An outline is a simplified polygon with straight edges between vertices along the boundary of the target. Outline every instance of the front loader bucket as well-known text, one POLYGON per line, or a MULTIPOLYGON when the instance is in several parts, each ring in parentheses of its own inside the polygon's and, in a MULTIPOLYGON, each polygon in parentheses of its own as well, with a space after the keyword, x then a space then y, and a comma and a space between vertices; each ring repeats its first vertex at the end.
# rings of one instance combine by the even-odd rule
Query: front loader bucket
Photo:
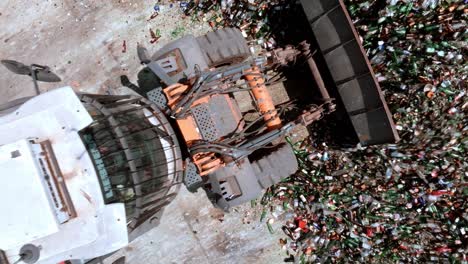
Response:
POLYGON ((365 52, 360 42, 359 37, 354 27, 344 4, 341 0, 301 0, 302 5, 313 32, 318 45, 319 56, 323 56, 326 66, 321 68, 327 68, 337 90, 335 94, 339 96, 350 118, 360 142, 364 145, 368 145, 388 143, 393 143, 399 140, 392 117, 365 52))

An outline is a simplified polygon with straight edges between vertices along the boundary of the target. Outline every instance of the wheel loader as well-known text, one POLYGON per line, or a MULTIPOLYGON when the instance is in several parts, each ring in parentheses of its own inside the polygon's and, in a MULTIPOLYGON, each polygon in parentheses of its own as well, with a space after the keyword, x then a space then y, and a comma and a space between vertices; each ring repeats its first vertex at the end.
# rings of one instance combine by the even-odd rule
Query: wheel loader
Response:
MULTIPOLYGON (((168 44, 150 56, 146 48, 139 46, 137 52, 143 68, 135 85, 122 75, 122 83, 135 92, 128 95, 98 95, 78 93, 67 87, 10 102, 0 107, 0 176, 9 190, 1 193, 2 201, 16 201, 12 203, 1 202, 0 210, 11 213, 1 219, 0 263, 57 263, 64 260, 97 258, 117 250, 156 225, 164 207, 173 199, 182 183, 191 191, 204 191, 215 206, 227 210, 256 198, 266 189, 295 173, 298 166, 293 150, 285 138, 298 127, 306 127, 330 114, 339 113, 340 119, 350 124, 349 131, 363 145, 390 143, 399 141, 391 116, 355 29, 341 0, 302 1, 302 5, 311 28, 302 41, 276 49, 252 53, 253 49, 237 28, 223 28, 199 37, 188 35, 168 44), (286 69, 303 74, 301 89, 291 84, 284 89, 292 94, 288 100, 280 103, 270 87, 284 83, 277 73, 286 69)), ((28 65, 5 59, 2 64, 15 73, 32 76, 38 94, 37 81, 60 81, 46 66, 28 65)))

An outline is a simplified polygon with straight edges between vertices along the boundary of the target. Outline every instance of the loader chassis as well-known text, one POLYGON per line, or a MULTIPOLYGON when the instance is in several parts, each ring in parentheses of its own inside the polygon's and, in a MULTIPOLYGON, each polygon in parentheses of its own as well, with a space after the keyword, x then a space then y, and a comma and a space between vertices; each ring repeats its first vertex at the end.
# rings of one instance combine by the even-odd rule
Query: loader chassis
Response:
MULTIPOLYGON (((173 120, 173 124, 185 145, 185 183, 189 190, 194 191, 202 187, 215 204, 225 209, 238 205, 258 196, 262 190, 293 174, 298 168, 292 149, 285 141, 286 133, 299 124, 307 126, 339 108, 351 122, 360 143, 366 145, 399 141, 398 137, 389 111, 364 51, 344 5, 341 0, 303 1, 302 5, 314 35, 295 46, 288 46, 253 56, 249 51, 249 46, 238 29, 228 28, 218 30, 197 38, 190 35, 168 44, 150 58, 143 47, 139 49, 139 57, 151 72, 150 76, 157 80, 152 87, 133 86, 135 90, 156 104, 173 120), (272 71, 294 66, 299 61, 307 65, 314 82, 303 98, 292 100, 284 105, 274 105, 272 97, 267 86, 273 83, 272 71), (254 109, 250 112, 241 110, 235 98, 237 93, 248 92, 254 109), (318 95, 316 100, 308 100, 311 94, 318 95), (290 112, 296 113, 292 118, 290 112)), ((139 80, 139 84, 143 84, 145 80, 139 80)))
POLYGON ((185 142, 185 183, 189 190, 194 191, 202 187, 215 204, 224 209, 244 203, 258 196, 264 190, 297 171, 298 165, 291 147, 285 141, 286 134, 298 124, 308 125, 334 110, 335 106, 326 89, 316 67, 310 68, 318 84, 320 97, 319 104, 311 104, 302 109, 294 118, 284 118, 283 113, 295 107, 292 101, 282 106, 276 106, 267 87, 271 80, 267 73, 272 69, 287 66, 294 61, 302 59, 312 65, 316 65, 310 54, 310 46, 305 41, 297 48, 292 46, 254 57, 247 52, 248 46, 238 29, 226 28, 198 38, 187 36, 171 43, 164 47, 149 59, 144 49, 140 47, 140 59, 154 75, 148 75, 157 81, 139 79, 139 86, 130 86, 157 105, 171 118, 181 137, 181 141, 185 142), (249 93, 253 107, 252 111, 242 112, 236 100, 236 93, 249 93), (157 83, 161 86, 151 88, 145 87, 145 83, 157 83))

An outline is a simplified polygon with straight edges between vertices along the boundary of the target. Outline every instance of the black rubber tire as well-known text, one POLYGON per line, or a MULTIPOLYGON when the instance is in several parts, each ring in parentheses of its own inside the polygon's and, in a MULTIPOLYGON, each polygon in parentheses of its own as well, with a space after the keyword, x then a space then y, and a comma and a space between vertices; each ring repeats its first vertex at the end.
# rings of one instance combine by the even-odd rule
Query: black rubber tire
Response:
POLYGON ((233 64, 241 62, 247 59, 251 54, 246 41, 239 29, 235 28, 224 28, 209 33, 197 39, 207 61, 209 67, 214 67, 233 64))
POLYGON ((271 149, 272 152, 267 155, 263 157, 259 160, 252 162, 252 167, 254 171, 257 178, 258 182, 263 189, 266 189, 273 185, 278 183, 295 173, 299 168, 299 167, 294 151, 290 145, 286 143, 284 143, 275 149, 271 149))

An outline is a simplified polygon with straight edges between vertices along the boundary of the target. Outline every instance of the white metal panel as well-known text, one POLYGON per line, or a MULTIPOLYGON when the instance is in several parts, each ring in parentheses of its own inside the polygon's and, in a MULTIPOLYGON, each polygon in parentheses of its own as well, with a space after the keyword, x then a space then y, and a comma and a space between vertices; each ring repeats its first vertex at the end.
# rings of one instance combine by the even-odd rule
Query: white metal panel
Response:
MULTIPOLYGON (((54 263, 58 260, 64 260, 72 258, 83 258, 104 255, 128 244, 127 230, 125 224, 126 220, 124 204, 105 205, 95 169, 91 159, 78 133, 92 122, 92 119, 71 88, 67 87, 42 94, 33 98, 11 113, 0 118, 0 145, 9 143, 24 139, 33 138, 38 141, 49 140, 56 157, 77 215, 78 216, 59 226, 59 231, 51 235, 31 241, 23 241, 23 244, 30 243, 41 247, 40 263, 54 263)), ((20 246, 8 248, 2 248, 11 262, 17 261, 20 246)), ((24 199, 23 194, 18 193, 9 200, 24 199)), ((23 211, 23 215, 28 213, 23 211)))
POLYGON ((31 241, 54 233, 58 231, 58 223, 47 196, 41 179, 42 175, 38 167, 34 156, 27 140, 22 140, 9 144, 0 146, 0 179, 3 187, 0 193, 0 212, 2 212, 2 217, 0 217, 0 248, 9 248, 16 246, 23 245, 24 241, 31 241))
POLYGON ((122 209, 121 204, 112 204, 105 207, 97 213, 98 218, 97 225, 100 236, 94 241, 83 246, 74 248, 60 254, 58 254, 47 259, 42 259, 35 264, 44 264, 57 263, 66 259, 90 259, 116 251, 126 246, 129 242, 121 238, 127 237, 127 230, 125 218, 122 219, 122 209))

